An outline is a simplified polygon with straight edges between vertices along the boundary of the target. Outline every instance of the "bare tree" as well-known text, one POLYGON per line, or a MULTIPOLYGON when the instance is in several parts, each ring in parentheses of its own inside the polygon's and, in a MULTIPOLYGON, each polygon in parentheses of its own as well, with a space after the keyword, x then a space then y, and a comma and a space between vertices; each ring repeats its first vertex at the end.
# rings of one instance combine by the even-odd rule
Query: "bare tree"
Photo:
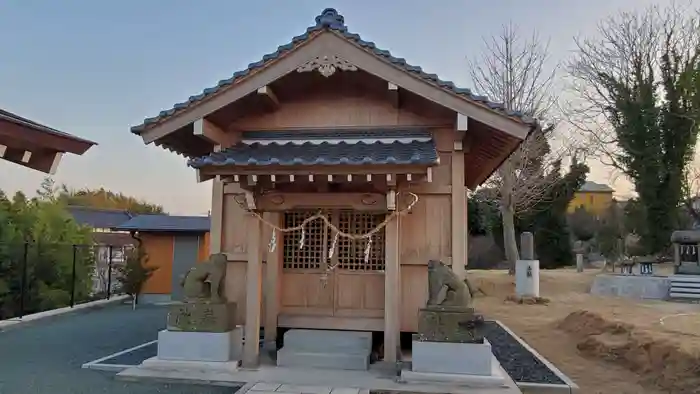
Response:
POLYGON ((587 135, 602 162, 617 169, 632 180, 647 215, 647 225, 642 237, 649 254, 662 253, 667 246, 670 233, 677 224, 677 215, 673 214, 683 199, 683 191, 688 166, 694 155, 700 118, 700 18, 697 11, 673 4, 665 8, 654 7, 632 12, 624 12, 604 20, 598 27, 598 36, 592 39, 577 40, 577 53, 570 65, 571 86, 578 98, 569 105, 570 121, 579 133, 587 135))
POLYGON ((700 223, 700 207, 698 203, 700 200, 700 169, 696 166, 692 166, 687 169, 682 186, 682 203, 685 209, 691 218, 695 227, 700 223))
MULTIPOLYGON (((499 35, 484 39, 484 49, 478 57, 469 61, 470 72, 475 88, 492 99, 501 102, 510 110, 517 111, 537 119, 551 119, 558 98, 553 89, 553 84, 557 66, 549 67, 549 45, 541 41, 536 32, 528 39, 522 39, 514 25, 508 24, 503 27, 499 35)), ((561 149, 553 149, 550 142, 554 142, 556 128, 554 124, 544 125, 542 130, 532 133, 502 165, 486 183, 484 188, 491 191, 499 202, 499 209, 502 216, 505 254, 512 271, 519 256, 516 240, 515 227, 515 217, 531 209, 546 197, 555 177, 550 176, 551 171, 558 171, 559 166, 555 164, 561 157, 561 149)))

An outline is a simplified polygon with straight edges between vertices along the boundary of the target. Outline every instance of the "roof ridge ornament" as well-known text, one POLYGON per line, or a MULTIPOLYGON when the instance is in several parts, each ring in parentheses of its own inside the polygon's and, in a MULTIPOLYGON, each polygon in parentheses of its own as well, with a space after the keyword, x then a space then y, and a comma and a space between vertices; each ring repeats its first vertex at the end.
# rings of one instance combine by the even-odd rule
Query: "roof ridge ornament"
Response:
POLYGON ((324 77, 329 77, 335 73, 337 69, 344 71, 357 71, 358 68, 353 64, 346 60, 336 55, 321 55, 310 60, 297 68, 297 72, 310 72, 316 70, 324 77))
POLYGON ((338 13, 336 9, 332 8, 327 8, 322 11, 322 13, 315 18, 316 25, 320 27, 328 27, 334 29, 338 29, 342 30, 346 28, 344 21, 344 17, 338 13))

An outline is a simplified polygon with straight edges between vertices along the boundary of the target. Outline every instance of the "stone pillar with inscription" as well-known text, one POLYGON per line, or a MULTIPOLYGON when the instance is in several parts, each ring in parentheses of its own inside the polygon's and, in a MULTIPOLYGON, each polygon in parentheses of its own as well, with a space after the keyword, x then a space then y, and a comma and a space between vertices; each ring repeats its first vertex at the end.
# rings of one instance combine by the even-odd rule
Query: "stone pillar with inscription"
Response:
POLYGON ((225 254, 212 254, 208 261, 195 264, 182 279, 181 284, 184 290, 185 301, 170 305, 167 320, 167 328, 159 333, 157 357, 145 361, 144 366, 151 364, 166 364, 175 361, 181 366, 182 362, 199 363, 227 363, 227 370, 236 369, 240 360, 242 345, 242 329, 233 324, 236 311, 236 303, 226 301, 223 289, 227 260, 225 254))

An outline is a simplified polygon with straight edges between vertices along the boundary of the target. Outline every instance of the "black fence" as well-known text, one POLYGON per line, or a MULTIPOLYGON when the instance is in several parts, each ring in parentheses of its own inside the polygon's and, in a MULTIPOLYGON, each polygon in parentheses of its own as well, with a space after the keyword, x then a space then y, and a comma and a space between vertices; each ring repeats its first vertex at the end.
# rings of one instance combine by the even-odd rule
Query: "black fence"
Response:
POLYGON ((132 250, 131 246, 120 246, 96 244, 84 245, 57 243, 28 243, 0 244, 0 320, 11 318, 21 318, 26 315, 43 311, 76 305, 80 303, 109 298, 114 295, 120 293, 120 272, 132 250))

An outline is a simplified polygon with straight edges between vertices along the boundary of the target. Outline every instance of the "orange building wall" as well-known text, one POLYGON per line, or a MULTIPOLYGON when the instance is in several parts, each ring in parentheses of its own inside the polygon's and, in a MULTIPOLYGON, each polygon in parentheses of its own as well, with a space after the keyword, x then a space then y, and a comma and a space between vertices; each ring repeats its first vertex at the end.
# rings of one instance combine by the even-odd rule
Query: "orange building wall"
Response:
POLYGON ((208 231, 206 234, 200 235, 199 242, 199 249, 198 253, 199 261, 200 262, 207 260, 209 256, 209 242, 210 236, 208 231))
POLYGON ((147 258, 146 265, 149 267, 157 268, 146 282, 141 293, 154 294, 171 294, 173 250, 173 237, 169 235, 151 234, 145 233, 140 235, 147 258))
MULTIPOLYGON (((172 268, 174 245, 174 238, 171 234, 143 233, 140 236, 143 246, 148 257, 147 266, 157 268, 146 282, 141 293, 150 294, 170 294, 172 290, 172 268)), ((207 260, 209 256, 209 232, 199 236, 198 262, 207 260)))

